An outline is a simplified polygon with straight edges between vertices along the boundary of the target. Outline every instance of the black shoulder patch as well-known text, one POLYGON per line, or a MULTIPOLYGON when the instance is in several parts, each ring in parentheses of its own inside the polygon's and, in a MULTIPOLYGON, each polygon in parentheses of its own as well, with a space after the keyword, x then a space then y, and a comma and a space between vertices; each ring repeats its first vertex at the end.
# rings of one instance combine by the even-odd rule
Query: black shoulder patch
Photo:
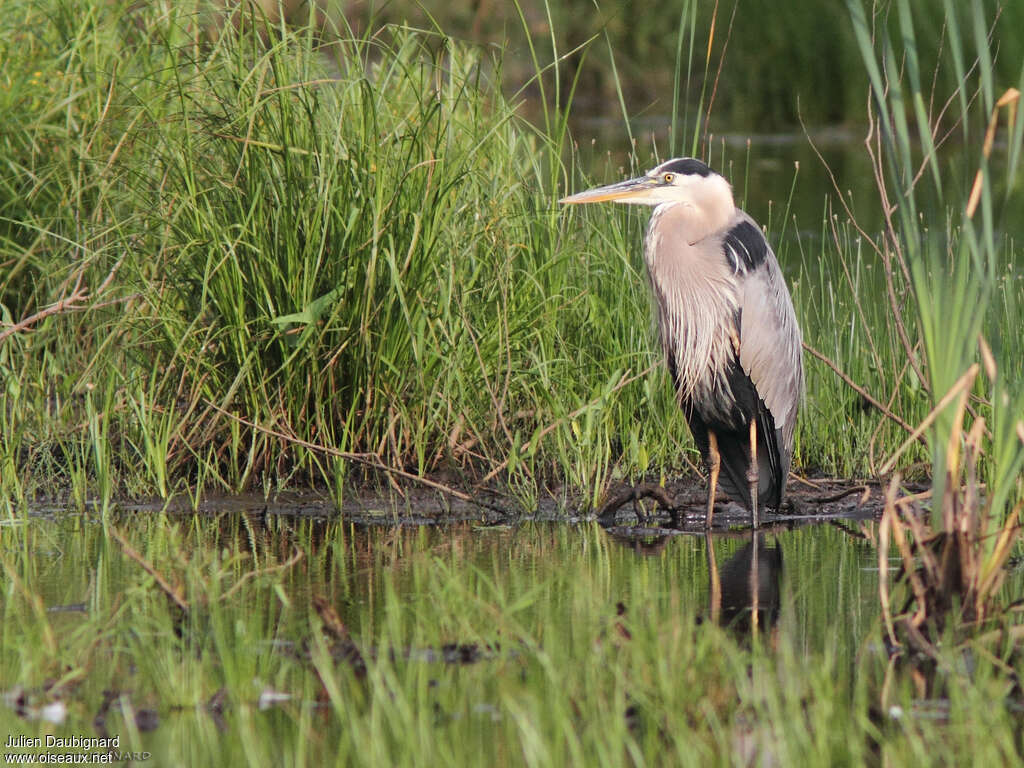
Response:
POLYGON ((698 160, 691 158, 677 158, 665 162, 654 170, 659 173, 671 172, 686 175, 693 175, 705 177, 711 174, 712 170, 704 163, 698 160))
POLYGON ((737 224, 727 232, 723 241, 723 251, 735 273, 752 271, 764 262, 769 251, 769 247, 766 239, 758 227, 746 219, 737 224))

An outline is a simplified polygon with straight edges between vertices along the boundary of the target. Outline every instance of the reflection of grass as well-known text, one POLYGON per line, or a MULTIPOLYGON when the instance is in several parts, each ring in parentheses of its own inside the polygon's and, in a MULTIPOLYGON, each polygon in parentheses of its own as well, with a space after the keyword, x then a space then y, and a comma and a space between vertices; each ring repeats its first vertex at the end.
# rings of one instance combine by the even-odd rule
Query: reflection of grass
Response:
MULTIPOLYGON (((19 529, 23 547, 0 552, 8 593, 0 606, 0 680, 26 705, 25 716, 58 699, 67 703, 67 721, 60 727, 22 718, 13 706, 0 706, 0 725, 6 734, 89 733, 97 713, 125 748, 152 751, 154 764, 201 765, 229 753, 234 764, 621 764, 623 754, 632 762, 708 766, 751 752, 776 758, 778 764, 858 764, 881 757, 893 764, 1006 763, 1013 753, 1017 715, 991 703, 997 683, 992 659, 977 657, 969 685, 950 674, 935 681, 931 701, 915 706, 912 680, 890 682, 890 703, 907 713, 901 721, 870 708, 886 670, 874 608, 876 582, 868 546, 829 526, 782 533, 783 570, 779 624, 759 643, 711 624, 704 540, 672 538, 657 555, 645 556, 611 540, 600 528, 526 525, 516 530, 386 530, 353 533, 345 526, 274 517, 175 518, 150 513, 111 516, 106 525, 31 520, 19 529), (461 645, 473 664, 437 661, 446 645, 461 645), (141 710, 156 711, 160 727, 140 732, 135 720, 141 710), (82 610, 50 611, 83 603, 82 610), (61 558, 39 557, 59 548, 61 558)), ((725 563, 745 542, 716 539, 717 559, 725 563)))

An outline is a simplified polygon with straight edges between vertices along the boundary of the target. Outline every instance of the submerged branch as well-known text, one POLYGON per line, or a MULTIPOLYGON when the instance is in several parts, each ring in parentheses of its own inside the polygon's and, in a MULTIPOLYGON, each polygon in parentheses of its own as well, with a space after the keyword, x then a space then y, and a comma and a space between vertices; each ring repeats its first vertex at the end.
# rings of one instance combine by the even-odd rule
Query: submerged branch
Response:
POLYGON ((109 524, 108 529, 112 536, 120 545, 123 553, 135 562, 155 580, 157 584, 169 599, 183 611, 187 613, 189 609, 189 605, 182 594, 180 589, 173 587, 154 566, 131 546, 116 526, 109 524))

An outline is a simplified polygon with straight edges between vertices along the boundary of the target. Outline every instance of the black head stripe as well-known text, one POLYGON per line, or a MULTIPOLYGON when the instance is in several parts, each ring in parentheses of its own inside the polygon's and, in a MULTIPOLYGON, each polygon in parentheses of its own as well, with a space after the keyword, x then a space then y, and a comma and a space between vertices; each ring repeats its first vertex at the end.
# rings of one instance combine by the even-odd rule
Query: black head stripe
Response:
POLYGON ((698 160, 691 158, 679 158, 667 161, 656 168, 651 174, 659 174, 669 172, 685 175, 693 175, 705 177, 711 174, 712 170, 704 163, 698 160))

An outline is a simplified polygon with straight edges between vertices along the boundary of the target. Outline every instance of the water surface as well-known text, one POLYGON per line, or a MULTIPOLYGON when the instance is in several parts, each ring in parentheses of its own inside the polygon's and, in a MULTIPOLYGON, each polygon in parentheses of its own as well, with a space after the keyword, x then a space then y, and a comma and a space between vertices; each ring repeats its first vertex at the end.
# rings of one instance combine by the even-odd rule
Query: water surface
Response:
MULTIPOLYGON (((385 499, 356 521, 313 501, 278 510, 259 500, 233 500, 192 515, 121 509, 104 516, 53 511, 0 525, 0 559, 8 580, 0 640, 0 726, 15 735, 120 735, 127 748, 149 752, 154 765, 209 764, 211 755, 236 754, 235 764, 517 763, 608 762, 623 749, 648 761, 702 764, 732 753, 786 762, 813 748, 822 760, 861 762, 877 747, 872 705, 883 689, 909 713, 924 694, 910 682, 884 683, 889 665, 879 615, 876 525, 871 519, 778 522, 755 534, 740 526, 708 533, 619 526, 607 530, 592 522, 497 521, 487 515, 448 524, 385 499)), ((949 721, 978 718, 977 701, 941 698, 929 687, 928 712, 940 705, 949 721)), ((898 752, 905 747, 898 730, 886 732, 898 752)), ((1020 590, 1021 573, 1013 573, 1006 588, 1020 590)))

